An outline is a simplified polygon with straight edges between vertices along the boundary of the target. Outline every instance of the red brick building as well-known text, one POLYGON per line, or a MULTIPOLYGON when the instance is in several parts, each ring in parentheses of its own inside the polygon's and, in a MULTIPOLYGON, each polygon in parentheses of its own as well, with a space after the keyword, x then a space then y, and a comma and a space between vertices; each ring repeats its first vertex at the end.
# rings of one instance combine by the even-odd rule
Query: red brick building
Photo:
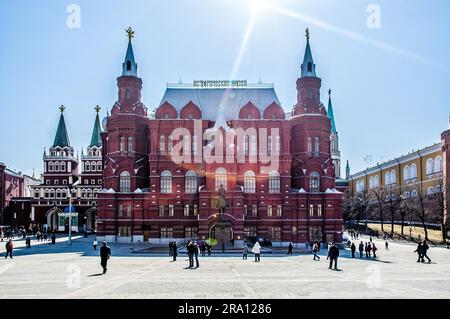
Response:
POLYGON ((98 237, 110 241, 148 241, 157 243, 194 238, 203 239, 214 238, 223 243, 233 239, 240 244, 247 238, 255 236, 270 239, 274 245, 286 245, 290 242, 329 241, 341 242, 343 225, 342 206, 342 193, 335 189, 336 170, 331 154, 330 140, 332 133, 332 123, 320 99, 321 79, 316 76, 316 69, 311 52, 308 32, 305 54, 296 86, 297 102, 287 115, 281 106, 273 86, 263 84, 247 85, 245 81, 197 81, 192 85, 177 84, 168 86, 160 104, 150 116, 141 100, 142 81, 138 76, 130 36, 122 74, 117 80, 118 100, 113 106, 102 133, 103 153, 103 189, 98 196, 98 237))

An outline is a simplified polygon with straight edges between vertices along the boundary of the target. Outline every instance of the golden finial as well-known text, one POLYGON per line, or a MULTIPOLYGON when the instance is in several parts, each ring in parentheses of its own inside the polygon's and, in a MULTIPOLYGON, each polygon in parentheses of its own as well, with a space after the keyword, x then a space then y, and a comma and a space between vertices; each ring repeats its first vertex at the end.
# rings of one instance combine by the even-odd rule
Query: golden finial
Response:
POLYGON ((59 108, 59 109, 61 112, 62 114, 66 108, 65 109, 64 105, 61 105, 59 108))
POLYGON ((310 32, 308 27, 305 31, 306 37, 308 41, 310 38, 310 32))
POLYGON ((126 29, 127 34, 130 41, 133 37, 134 39, 135 30, 134 32, 130 26, 128 29, 126 29))
POLYGON ((98 114, 101 109, 98 104, 95 108, 95 110, 98 114))

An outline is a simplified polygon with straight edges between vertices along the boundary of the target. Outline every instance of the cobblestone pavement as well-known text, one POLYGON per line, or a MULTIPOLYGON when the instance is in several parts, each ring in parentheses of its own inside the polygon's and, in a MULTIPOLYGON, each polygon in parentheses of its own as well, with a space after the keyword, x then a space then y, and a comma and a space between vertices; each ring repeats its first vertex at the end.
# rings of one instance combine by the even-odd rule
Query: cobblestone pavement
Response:
MULTIPOLYGON (((289 256, 277 255, 263 255, 260 263, 254 263, 251 253, 248 260, 243 260, 237 255, 200 257, 200 269, 185 269, 188 263, 186 256, 180 256, 175 263, 167 256, 132 254, 129 245, 112 245, 112 254, 106 275, 102 275, 97 251, 92 250, 91 239, 77 238, 70 247, 63 238, 59 238, 56 245, 32 245, 31 249, 24 248, 22 241, 17 241, 14 259, 0 259, 0 298, 196 298, 350 298, 450 298, 450 250, 443 248, 431 248, 429 252, 432 263, 416 263, 417 255, 413 253, 416 245, 404 243, 390 243, 390 250, 385 250, 383 241, 375 241, 379 247, 377 259, 351 259, 349 251, 342 251, 338 264, 340 271, 329 270, 324 250, 320 261, 313 261, 310 254, 289 256)), ((4 254, 4 243, 2 243, 0 253, 4 254)))

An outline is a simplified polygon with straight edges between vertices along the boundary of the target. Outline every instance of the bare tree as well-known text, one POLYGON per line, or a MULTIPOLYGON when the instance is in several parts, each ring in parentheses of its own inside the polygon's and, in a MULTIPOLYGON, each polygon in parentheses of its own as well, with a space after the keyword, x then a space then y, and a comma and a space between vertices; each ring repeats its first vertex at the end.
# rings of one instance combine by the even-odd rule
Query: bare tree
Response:
POLYGON ((369 210, 373 211, 374 210, 378 211, 378 214, 381 225, 381 230, 384 234, 384 215, 383 213, 385 209, 385 205, 386 193, 385 189, 381 187, 376 187, 378 188, 373 189, 370 194, 371 195, 371 199, 369 207, 369 210))
POLYGON ((404 188, 406 189, 399 189, 399 193, 401 193, 401 200, 399 206, 399 212, 401 223, 401 235, 404 236, 404 231, 405 221, 409 216, 410 222, 412 222, 412 218, 415 213, 414 208, 413 201, 411 200, 410 193, 411 193, 409 188, 404 188))
POLYGON ((389 186, 386 190, 385 202, 386 204, 386 209, 390 216, 391 226, 391 235, 395 234, 394 233, 394 229, 395 219, 396 214, 399 210, 401 201, 401 198, 398 190, 394 188, 390 187, 389 186))
POLYGON ((421 223, 424 230, 425 236, 425 240, 429 241, 428 234, 427 222, 429 215, 429 198, 423 188, 421 183, 417 183, 413 188, 413 192, 411 194, 411 199, 413 207, 415 214, 421 223))
POLYGON ((446 243, 446 220, 447 204, 449 200, 449 187, 445 185, 443 178, 440 178, 435 185, 433 194, 429 196, 430 204, 438 220, 437 220, 441 227, 442 239, 443 243, 446 243))

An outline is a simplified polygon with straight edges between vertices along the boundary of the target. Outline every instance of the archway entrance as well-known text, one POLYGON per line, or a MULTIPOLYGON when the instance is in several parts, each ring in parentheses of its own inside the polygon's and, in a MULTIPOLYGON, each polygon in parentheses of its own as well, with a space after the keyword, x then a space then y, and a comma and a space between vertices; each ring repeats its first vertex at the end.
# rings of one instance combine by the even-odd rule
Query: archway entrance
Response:
POLYGON ((49 232, 58 231, 58 213, 60 213, 62 211, 57 209, 53 209, 47 212, 47 228, 49 232))
POLYGON ((229 222, 221 221, 214 225, 210 228, 210 238, 214 239, 216 240, 218 245, 222 245, 222 243, 225 243, 225 245, 229 244, 233 238, 233 231, 230 223, 229 222))
POLYGON ((96 209, 94 208, 87 210, 85 217, 86 217, 86 232, 89 233, 95 233, 96 231, 96 209))

